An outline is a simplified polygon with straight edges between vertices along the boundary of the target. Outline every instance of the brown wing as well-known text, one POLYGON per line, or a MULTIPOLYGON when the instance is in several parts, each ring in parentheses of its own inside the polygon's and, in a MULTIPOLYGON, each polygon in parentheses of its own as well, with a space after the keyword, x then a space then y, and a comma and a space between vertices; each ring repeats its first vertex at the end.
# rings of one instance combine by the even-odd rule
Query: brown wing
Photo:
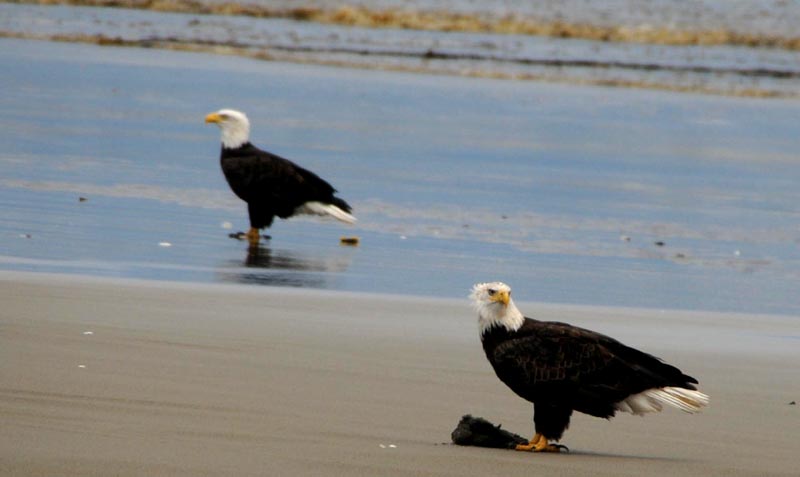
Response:
POLYGON ((606 367, 614 358, 614 353, 608 349, 610 343, 618 343, 614 340, 598 333, 561 323, 551 322, 535 322, 531 324, 526 323, 526 327, 535 326, 535 330, 520 329, 521 337, 504 341, 494 349, 494 358, 498 366, 515 369, 516 379, 528 385, 551 381, 578 380, 606 367))

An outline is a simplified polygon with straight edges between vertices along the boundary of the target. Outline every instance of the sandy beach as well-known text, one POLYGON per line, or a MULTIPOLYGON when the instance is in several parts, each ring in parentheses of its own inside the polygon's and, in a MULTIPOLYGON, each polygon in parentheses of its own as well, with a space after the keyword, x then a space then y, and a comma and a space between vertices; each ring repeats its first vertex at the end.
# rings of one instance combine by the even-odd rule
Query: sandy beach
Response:
POLYGON ((528 315, 571 322, 608 333, 627 343, 654 353, 699 378, 702 389, 713 397, 709 410, 693 416, 671 410, 641 419, 622 414, 610 422, 576 415, 563 442, 573 450, 567 455, 541 455, 449 445, 450 432, 464 413, 482 416, 524 436, 531 432, 531 408, 497 381, 481 353, 474 316, 466 300, 446 300, 232 285, 192 284, 0 272, 0 421, 0 474, 18 476, 215 475, 572 475, 795 475, 799 408, 788 403, 800 397, 796 317, 742 315, 562 306, 524 302, 519 305, 528 315))

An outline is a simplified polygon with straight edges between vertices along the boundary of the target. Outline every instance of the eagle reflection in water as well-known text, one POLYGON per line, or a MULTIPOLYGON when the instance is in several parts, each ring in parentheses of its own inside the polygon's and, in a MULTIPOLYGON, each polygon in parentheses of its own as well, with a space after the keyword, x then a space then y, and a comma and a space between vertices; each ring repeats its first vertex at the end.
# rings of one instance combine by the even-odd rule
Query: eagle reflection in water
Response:
POLYGON ((351 263, 351 254, 345 249, 340 249, 341 253, 330 255, 307 253, 295 250, 278 249, 259 244, 248 246, 245 258, 242 262, 234 261, 225 264, 219 273, 221 281, 237 283, 279 286, 318 288, 332 288, 337 273, 345 272, 351 263))

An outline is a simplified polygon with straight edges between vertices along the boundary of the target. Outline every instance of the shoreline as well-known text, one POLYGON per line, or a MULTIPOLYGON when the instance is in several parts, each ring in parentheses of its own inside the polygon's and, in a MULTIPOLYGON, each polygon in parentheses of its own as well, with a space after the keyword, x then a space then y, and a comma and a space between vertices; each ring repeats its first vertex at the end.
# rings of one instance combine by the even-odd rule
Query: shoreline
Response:
MULTIPOLYGON (((0 283, 20 281, 33 284, 62 283, 85 286, 104 285, 139 288, 164 288, 185 291, 201 291, 240 294, 246 296, 266 294, 270 295, 315 296, 332 299, 337 297, 344 300, 371 299, 396 303, 407 301, 428 303, 435 305, 460 307, 471 313, 472 309, 468 300, 469 288, 465 288, 463 299, 454 297, 440 297, 407 293, 389 293, 378 291, 359 291, 296 286, 267 285, 255 283, 219 282, 142 278, 123 276, 100 276, 95 274, 66 271, 60 272, 0 269, 0 283)), ((696 321, 700 317, 712 317, 711 327, 723 322, 736 324, 737 328, 746 327, 755 319, 759 322, 779 327, 793 323, 799 316, 786 313, 762 313, 676 308, 586 304, 525 299, 515 296, 515 300, 528 309, 535 309, 544 314, 555 314, 565 312, 571 315, 583 315, 594 314, 602 316, 605 323, 613 325, 618 320, 626 320, 635 317, 639 319, 655 320, 668 313, 671 320, 686 324, 696 321)), ((517 283, 516 290, 522 285, 517 283)))

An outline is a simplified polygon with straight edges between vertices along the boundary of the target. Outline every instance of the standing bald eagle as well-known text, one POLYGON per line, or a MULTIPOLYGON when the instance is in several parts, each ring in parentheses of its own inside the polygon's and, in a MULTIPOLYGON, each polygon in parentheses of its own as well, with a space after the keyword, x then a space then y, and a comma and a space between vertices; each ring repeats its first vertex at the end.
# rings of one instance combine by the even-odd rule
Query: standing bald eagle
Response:
POLYGON ((506 284, 495 282, 474 285, 471 296, 479 317, 479 328, 484 351, 497 376, 519 396, 533 403, 535 434, 527 445, 517 445, 516 450, 543 452, 557 452, 564 447, 550 442, 560 440, 569 423, 573 410, 608 419, 620 411, 641 415, 650 412, 659 412, 665 403, 690 413, 697 412, 710 401, 708 396, 696 390, 697 380, 655 357, 627 346, 607 336, 564 323, 539 321, 524 317, 511 300, 511 290, 506 284))
POLYGON ((329 216, 350 224, 356 221, 347 202, 335 196, 336 190, 327 182, 312 172, 303 168, 284 158, 257 148, 249 142, 250 122, 244 113, 229 109, 223 109, 205 116, 206 123, 215 123, 220 127, 222 140, 221 165, 225 177, 234 193, 248 204, 250 227, 247 237, 252 245, 259 242, 259 230, 270 226, 275 216, 285 219, 295 215, 306 214, 329 216))

